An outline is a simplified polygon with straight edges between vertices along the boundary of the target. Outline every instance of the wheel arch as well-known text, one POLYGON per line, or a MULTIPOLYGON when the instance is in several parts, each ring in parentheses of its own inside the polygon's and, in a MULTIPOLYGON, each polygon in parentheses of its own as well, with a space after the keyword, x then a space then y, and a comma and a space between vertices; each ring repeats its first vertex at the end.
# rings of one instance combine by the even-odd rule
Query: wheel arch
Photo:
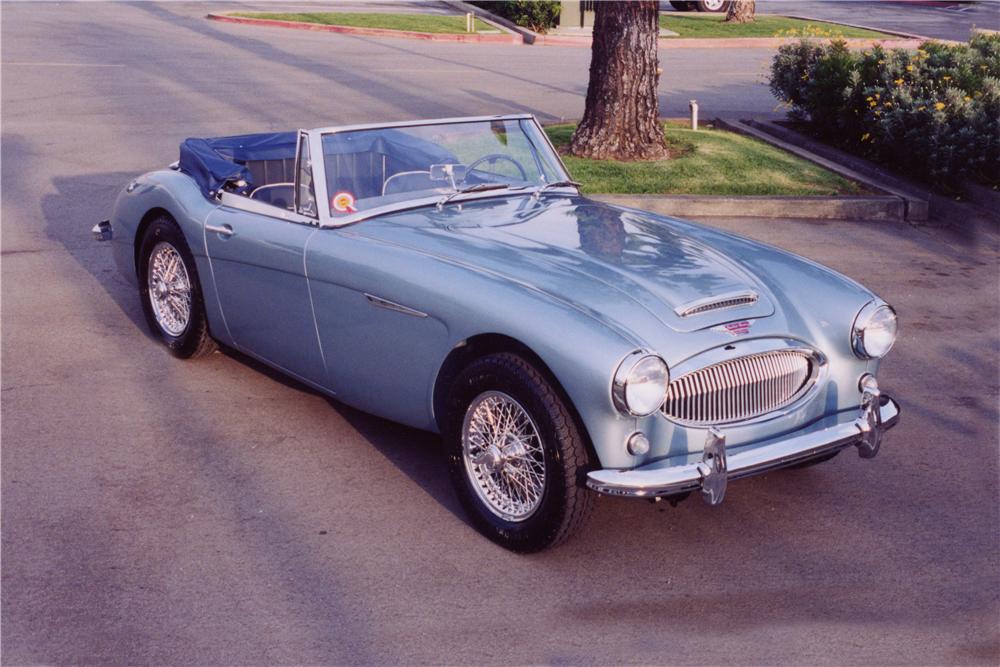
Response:
POLYGON ((139 262, 139 253, 146 230, 153 221, 161 217, 167 217, 177 225, 177 218, 168 210, 160 206, 156 206, 148 210, 142 217, 136 228, 133 244, 133 263, 138 278, 139 262))
POLYGON ((498 333, 481 333, 469 337, 458 343, 447 356, 441 366, 436 377, 433 392, 433 416, 439 432, 443 432, 447 399, 454 382, 463 369, 475 360, 489 355, 504 352, 518 354, 533 364, 552 386, 567 407, 584 442, 592 463, 596 464, 600 461, 585 423, 576 407, 556 375, 541 357, 527 345, 514 337, 498 333))

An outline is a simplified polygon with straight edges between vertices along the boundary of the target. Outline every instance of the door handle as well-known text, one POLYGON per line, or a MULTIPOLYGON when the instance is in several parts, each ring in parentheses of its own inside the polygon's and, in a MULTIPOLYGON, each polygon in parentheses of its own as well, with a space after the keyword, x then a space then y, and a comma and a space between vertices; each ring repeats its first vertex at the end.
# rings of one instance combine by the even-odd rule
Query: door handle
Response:
POLYGON ((235 233, 230 225, 226 224, 221 226, 205 225, 205 230, 209 232, 214 232, 227 237, 231 236, 235 233))

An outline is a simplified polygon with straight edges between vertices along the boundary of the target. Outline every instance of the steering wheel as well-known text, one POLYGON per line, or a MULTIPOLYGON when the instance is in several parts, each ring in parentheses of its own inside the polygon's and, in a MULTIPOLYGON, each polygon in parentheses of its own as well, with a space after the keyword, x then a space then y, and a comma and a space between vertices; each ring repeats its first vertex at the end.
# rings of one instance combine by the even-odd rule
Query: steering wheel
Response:
POLYGON ((463 182, 468 179, 468 174, 476 170, 477 166, 484 162, 491 164, 501 161, 506 161, 514 165, 520 175, 522 181, 529 180, 525 169, 517 160, 507 155, 499 153, 495 153, 486 155, 476 160, 467 167, 466 177, 463 182))

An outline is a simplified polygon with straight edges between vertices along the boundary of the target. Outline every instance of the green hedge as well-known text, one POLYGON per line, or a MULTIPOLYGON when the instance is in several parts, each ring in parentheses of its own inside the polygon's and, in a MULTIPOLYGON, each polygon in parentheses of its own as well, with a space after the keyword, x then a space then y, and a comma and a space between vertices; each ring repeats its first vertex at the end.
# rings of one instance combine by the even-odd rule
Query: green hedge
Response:
POLYGON ((792 118, 807 122, 814 133, 847 149, 938 186, 946 188, 965 178, 1000 186, 1000 35, 979 33, 966 44, 952 46, 927 41, 916 52, 899 49, 888 51, 879 46, 866 51, 850 51, 842 40, 825 45, 806 40, 780 47, 771 67, 770 89, 788 108, 792 118))
POLYGON ((543 34, 557 25, 559 20, 561 3, 553 0, 473 0, 470 4, 478 6, 499 16, 507 19, 518 25, 543 34))

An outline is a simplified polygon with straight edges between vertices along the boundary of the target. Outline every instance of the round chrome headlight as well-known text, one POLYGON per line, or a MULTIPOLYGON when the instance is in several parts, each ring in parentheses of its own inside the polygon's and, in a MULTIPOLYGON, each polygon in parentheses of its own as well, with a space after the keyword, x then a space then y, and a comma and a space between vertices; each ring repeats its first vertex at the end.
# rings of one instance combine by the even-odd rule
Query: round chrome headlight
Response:
POLYGON ((613 382, 612 393, 616 407, 622 412, 636 416, 648 416, 660 408, 665 399, 669 381, 669 370, 666 363, 659 356, 642 352, 634 352, 624 359, 617 371, 613 382))
POLYGON ((893 347, 897 334, 897 319, 895 311, 889 305, 879 302, 871 302, 860 311, 855 321, 852 331, 852 343, 855 354, 863 358, 880 358, 886 355, 893 347))

